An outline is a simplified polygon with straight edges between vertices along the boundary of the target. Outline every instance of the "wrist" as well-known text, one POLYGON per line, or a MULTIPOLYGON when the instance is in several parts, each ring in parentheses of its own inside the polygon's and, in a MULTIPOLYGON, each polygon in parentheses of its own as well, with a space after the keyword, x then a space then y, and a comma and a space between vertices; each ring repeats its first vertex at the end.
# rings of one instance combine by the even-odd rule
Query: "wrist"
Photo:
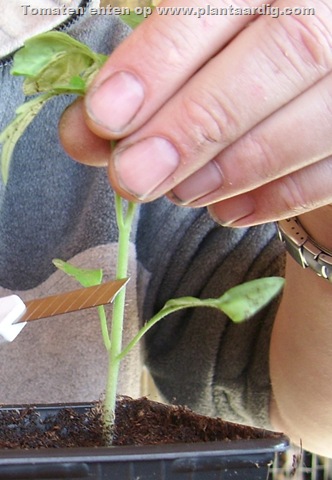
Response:
POLYGON ((304 269, 308 268, 319 276, 332 282, 332 214, 332 207, 325 207, 300 217, 295 217, 279 221, 278 224, 280 239, 285 243, 286 249, 290 255, 304 269))
POLYGON ((332 252, 332 204, 328 205, 301 215, 298 218, 301 224, 310 237, 315 240, 316 243, 328 250, 332 252))

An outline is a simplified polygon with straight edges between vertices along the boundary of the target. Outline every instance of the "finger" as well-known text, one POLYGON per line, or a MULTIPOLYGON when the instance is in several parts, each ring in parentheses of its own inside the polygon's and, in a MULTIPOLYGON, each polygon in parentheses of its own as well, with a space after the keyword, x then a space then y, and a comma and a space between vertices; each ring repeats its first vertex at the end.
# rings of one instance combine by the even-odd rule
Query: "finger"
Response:
MULTIPOLYGON (((114 187, 128 192, 134 197, 144 201, 151 200, 163 195, 200 168, 260 122, 325 76, 332 68, 331 34, 332 28, 332 6, 323 1, 318 2, 322 19, 313 22, 311 16, 281 16, 277 19, 260 17, 244 30, 219 54, 213 58, 147 123, 137 132, 120 142, 110 165, 110 176, 114 187)), ((281 7, 287 5, 281 0, 275 4, 281 7)), ((308 5, 309 0, 302 0, 302 5, 308 5)))
MULTIPOLYGON (((96 78, 86 98, 86 105, 89 126, 95 133, 106 138, 119 138, 138 128, 170 98, 209 58, 213 56, 238 32, 253 19, 251 15, 202 15, 206 7, 200 7, 192 0, 162 2, 156 9, 153 15, 142 23, 114 52, 96 78), (161 14, 161 10, 170 7, 174 9, 179 5, 184 9, 192 8, 192 14, 161 14)), ((209 12, 214 9, 220 11, 229 8, 229 0, 212 0, 209 4, 209 12)), ((242 0, 237 2, 240 7, 259 6, 264 2, 260 0, 242 0)))
POLYGON ((92 166, 107 166, 111 154, 110 147, 110 142, 102 139, 94 134, 87 126, 84 115, 83 100, 79 99, 64 111, 59 124, 59 133, 60 139, 65 150, 72 158, 81 163, 92 166))
POLYGON ((251 190, 327 157, 332 154, 332 74, 329 74, 315 85, 269 117, 229 147, 194 174, 175 187, 170 196, 177 203, 196 207, 210 204, 251 190))
POLYGON ((244 227, 280 220, 292 216, 296 216, 332 203, 332 156, 323 160, 247 193, 214 204, 209 206, 209 212, 215 220, 225 226, 244 227))

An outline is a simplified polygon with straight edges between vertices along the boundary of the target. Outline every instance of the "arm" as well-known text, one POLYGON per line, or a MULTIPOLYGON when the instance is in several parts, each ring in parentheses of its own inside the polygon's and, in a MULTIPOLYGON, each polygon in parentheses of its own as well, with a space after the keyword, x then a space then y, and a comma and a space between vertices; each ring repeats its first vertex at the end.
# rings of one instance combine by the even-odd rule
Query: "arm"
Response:
MULTIPOLYGON (((302 269, 292 258, 288 257, 286 268, 286 285, 282 301, 275 322, 271 340, 270 359, 270 370, 274 395, 274 399, 271 404, 271 420, 276 429, 285 431, 296 444, 301 440, 305 449, 330 457, 332 456, 332 410, 331 406, 332 388, 331 376, 332 364, 332 285, 308 269, 302 269)), ((300 221, 310 236, 327 249, 332 250, 332 207, 328 206, 301 216, 300 221)))

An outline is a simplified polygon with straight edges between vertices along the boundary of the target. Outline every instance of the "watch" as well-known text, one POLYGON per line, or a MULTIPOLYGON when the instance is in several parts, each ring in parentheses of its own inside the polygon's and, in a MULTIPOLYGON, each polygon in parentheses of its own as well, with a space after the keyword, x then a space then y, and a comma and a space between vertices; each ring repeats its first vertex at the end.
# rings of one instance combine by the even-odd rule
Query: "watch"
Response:
POLYGON ((295 260, 298 263, 304 268, 308 267, 318 275, 332 282, 332 253, 318 245, 308 234, 303 227, 297 217, 282 220, 277 222, 277 226, 280 239, 284 242, 286 249, 295 260))

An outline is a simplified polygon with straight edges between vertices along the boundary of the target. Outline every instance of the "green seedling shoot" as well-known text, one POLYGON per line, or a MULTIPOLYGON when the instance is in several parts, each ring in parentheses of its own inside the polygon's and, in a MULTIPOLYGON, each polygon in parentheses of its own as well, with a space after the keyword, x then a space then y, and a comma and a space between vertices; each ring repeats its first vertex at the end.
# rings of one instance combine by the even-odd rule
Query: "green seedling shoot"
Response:
MULTIPOLYGON (((15 120, 0 134, 0 141, 3 145, 1 160, 2 176, 5 183, 9 180, 10 172, 10 162, 16 143, 26 128, 49 99, 62 94, 72 94, 84 96, 92 80, 107 58, 105 55, 93 53, 87 46, 60 32, 49 32, 29 39, 15 55, 11 74, 24 76, 23 90, 25 94, 34 98, 17 108, 15 120)), ((190 297, 179 298, 167 301, 163 308, 150 319, 130 342, 126 347, 122 343, 123 323, 125 311, 125 287, 120 291, 114 301, 110 328, 104 307, 98 307, 103 339, 109 360, 109 364, 104 405, 105 423, 112 422, 115 409, 119 369, 121 360, 140 340, 144 334, 158 322, 168 315, 181 309, 201 307, 217 308, 235 322, 243 322, 255 314, 280 292, 284 282, 281 277, 270 277, 251 281, 235 287, 215 299, 201 299, 190 297)), ((115 204, 118 228, 118 254, 116 275, 119 280, 128 276, 128 256, 131 226, 136 210, 135 203, 126 201, 115 193, 115 204)), ((53 263, 66 273, 73 276, 85 287, 102 283, 103 272, 99 270, 83 270, 57 259, 53 263)))

